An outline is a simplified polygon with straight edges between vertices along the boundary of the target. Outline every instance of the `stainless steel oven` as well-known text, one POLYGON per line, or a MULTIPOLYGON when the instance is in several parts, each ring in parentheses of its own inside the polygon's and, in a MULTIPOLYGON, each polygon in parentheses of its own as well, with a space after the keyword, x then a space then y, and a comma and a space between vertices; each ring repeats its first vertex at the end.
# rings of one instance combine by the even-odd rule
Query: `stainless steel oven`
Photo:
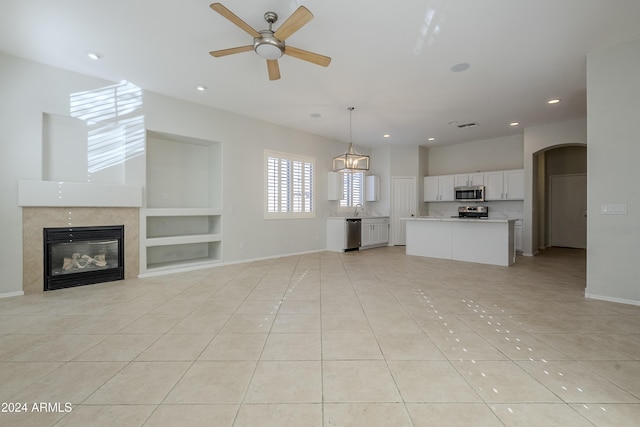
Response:
POLYGON ((485 201, 485 186, 462 186, 454 188, 456 201, 485 201))
POLYGON ((488 219, 488 212, 489 208, 486 206, 479 206, 462 206, 458 207, 458 214, 457 218, 476 219, 488 219))

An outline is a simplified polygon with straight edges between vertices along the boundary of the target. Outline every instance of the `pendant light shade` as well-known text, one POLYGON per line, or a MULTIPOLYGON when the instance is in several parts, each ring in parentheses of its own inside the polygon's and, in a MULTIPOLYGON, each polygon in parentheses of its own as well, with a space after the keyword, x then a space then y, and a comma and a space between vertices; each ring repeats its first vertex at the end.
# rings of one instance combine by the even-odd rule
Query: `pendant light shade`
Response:
POLYGON ((350 130, 349 145, 346 153, 333 158, 333 172, 350 172, 369 171, 369 156, 357 153, 353 148, 352 137, 352 112, 355 107, 349 107, 348 109, 350 113, 350 124, 349 128, 350 130))

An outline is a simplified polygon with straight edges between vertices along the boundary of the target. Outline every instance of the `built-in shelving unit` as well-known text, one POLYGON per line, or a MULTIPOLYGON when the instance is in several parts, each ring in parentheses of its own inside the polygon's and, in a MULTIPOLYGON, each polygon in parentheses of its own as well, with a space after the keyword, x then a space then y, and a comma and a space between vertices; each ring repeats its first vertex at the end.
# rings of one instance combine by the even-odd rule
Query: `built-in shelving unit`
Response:
POLYGON ((223 239, 222 226, 221 143, 156 132, 147 131, 147 170, 146 207, 141 210, 141 261, 141 276, 200 267, 219 262, 222 258, 222 243, 223 239))

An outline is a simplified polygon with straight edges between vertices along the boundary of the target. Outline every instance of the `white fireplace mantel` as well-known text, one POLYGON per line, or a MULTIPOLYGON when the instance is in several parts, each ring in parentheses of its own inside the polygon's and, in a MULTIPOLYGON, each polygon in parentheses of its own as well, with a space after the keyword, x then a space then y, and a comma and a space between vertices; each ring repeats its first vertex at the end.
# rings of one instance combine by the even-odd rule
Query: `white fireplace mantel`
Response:
POLYGON ((31 180, 19 180, 18 185, 18 205, 24 207, 142 207, 142 187, 132 186, 113 184, 107 184, 72 182, 43 181, 31 180))

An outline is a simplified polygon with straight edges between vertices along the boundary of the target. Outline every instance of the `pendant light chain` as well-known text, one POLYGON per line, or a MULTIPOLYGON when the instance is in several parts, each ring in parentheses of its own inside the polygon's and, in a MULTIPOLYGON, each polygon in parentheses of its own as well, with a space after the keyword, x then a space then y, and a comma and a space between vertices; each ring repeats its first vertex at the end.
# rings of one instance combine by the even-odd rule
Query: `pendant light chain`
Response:
POLYGON ((351 144, 352 142, 352 113, 355 108, 356 107, 348 107, 348 109, 350 112, 350 138, 349 140, 351 144))

